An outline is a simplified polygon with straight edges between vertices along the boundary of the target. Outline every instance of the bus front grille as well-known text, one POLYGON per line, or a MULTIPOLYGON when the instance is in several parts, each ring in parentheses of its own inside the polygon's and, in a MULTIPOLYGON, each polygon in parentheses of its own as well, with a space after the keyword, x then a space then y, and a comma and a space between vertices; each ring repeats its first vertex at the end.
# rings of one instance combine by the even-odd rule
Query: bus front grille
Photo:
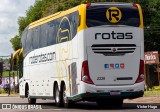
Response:
POLYGON ((135 51, 136 47, 136 45, 134 44, 95 44, 91 46, 94 53, 102 54, 106 56, 111 56, 124 55, 128 53, 133 53, 135 51))

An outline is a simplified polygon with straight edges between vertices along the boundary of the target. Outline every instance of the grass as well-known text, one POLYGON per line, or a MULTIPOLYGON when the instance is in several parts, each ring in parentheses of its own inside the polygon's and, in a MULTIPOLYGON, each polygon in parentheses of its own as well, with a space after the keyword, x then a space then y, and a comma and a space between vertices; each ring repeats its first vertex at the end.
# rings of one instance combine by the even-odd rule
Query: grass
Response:
POLYGON ((144 92, 144 96, 160 96, 160 86, 153 86, 155 87, 150 88, 146 91, 144 92))
MULTIPOLYGON (((4 71, 2 75, 2 77, 9 77, 9 71, 4 71)), ((14 71, 15 76, 17 76, 17 71, 14 71)), ((10 76, 12 76, 12 74, 14 73, 10 72, 10 76)))
MULTIPOLYGON (((7 94, 7 91, 3 90, 5 89, 0 89, 0 94, 7 94)), ((10 94, 14 94, 14 92, 12 88, 10 91, 10 94)))
POLYGON ((144 96, 160 96, 160 90, 149 90, 151 91, 146 91, 144 92, 144 96))
POLYGON ((0 89, 0 94, 6 94, 7 93, 4 89, 0 89))

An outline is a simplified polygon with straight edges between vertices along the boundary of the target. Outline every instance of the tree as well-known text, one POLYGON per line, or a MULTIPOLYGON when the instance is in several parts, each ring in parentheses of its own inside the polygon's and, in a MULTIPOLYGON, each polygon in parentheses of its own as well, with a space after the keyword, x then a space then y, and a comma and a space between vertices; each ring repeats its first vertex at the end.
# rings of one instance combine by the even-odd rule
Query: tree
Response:
MULTIPOLYGON (((19 35, 21 36, 24 29, 28 26, 29 22, 27 19, 28 18, 23 17, 19 17, 18 19, 19 31, 19 35)), ((16 36, 15 35, 15 37, 16 37, 16 36)))
POLYGON ((11 38, 10 42, 12 43, 12 47, 15 51, 21 48, 20 39, 20 38, 17 34, 15 37, 11 38))
POLYGON ((158 50, 160 53, 160 48, 159 50, 160 45, 160 41, 159 36, 160 38, 160 31, 159 33, 160 27, 160 20, 159 22, 160 14, 160 1, 158 0, 150 1, 152 0, 142 0, 141 2, 142 6, 141 4, 143 10, 144 22, 145 30, 144 35, 145 33, 145 51, 149 51, 158 50))

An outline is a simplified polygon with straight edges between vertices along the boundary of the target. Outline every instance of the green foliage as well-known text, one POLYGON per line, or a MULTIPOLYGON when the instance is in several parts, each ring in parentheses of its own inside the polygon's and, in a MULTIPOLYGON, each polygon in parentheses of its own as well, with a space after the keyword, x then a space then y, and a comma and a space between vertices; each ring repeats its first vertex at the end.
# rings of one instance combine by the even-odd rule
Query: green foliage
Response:
POLYGON ((154 85, 153 90, 160 90, 160 86, 155 86, 154 85))
POLYGON ((19 31, 19 35, 21 36, 24 29, 26 28, 29 23, 30 22, 26 19, 28 18, 23 17, 19 17, 18 19, 19 31))
MULTIPOLYGON (((0 94, 7 94, 7 91, 3 90, 5 89, 0 89, 0 94)), ((13 89, 10 89, 10 94, 14 94, 14 93, 13 89)))
POLYGON ((143 2, 146 2, 146 5, 142 6, 144 13, 143 11, 144 15, 143 13, 144 17, 145 31, 145 50, 147 51, 158 50, 160 53, 159 45, 160 47, 160 38, 159 40, 160 34, 159 32, 160 28, 160 20, 159 22, 160 14, 160 1, 158 0, 150 1, 152 0, 147 0, 143 2))
POLYGON ((6 94, 7 93, 4 89, 0 89, 0 94, 6 94))
POLYGON ((12 37, 10 41, 12 43, 12 47, 15 51, 19 49, 20 47, 21 49, 20 38, 20 37, 16 35, 13 39, 12 37))
MULTIPOLYGON (((9 71, 4 71, 2 75, 2 77, 9 77, 9 71)), ((17 76, 17 74, 18 76, 17 71, 13 71, 12 73, 11 71, 10 74, 11 78, 13 73, 14 72, 14 75, 17 76)))
POLYGON ((149 90, 151 91, 146 91, 144 92, 144 96, 159 96, 160 94, 160 90, 149 90))

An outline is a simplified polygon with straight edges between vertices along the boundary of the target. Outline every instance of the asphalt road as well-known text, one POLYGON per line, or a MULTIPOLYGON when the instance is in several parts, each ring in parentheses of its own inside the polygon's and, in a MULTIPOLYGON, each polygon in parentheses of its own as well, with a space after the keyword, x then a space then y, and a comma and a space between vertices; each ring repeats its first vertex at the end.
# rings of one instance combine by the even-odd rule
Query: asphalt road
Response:
POLYGON ((30 112, 87 112, 89 111, 98 112, 96 111, 101 112, 133 112, 131 111, 141 112, 145 110, 145 112, 159 112, 160 108, 160 105, 155 104, 137 103, 124 103, 122 108, 118 109, 114 108, 116 107, 104 108, 99 108, 96 103, 88 102, 82 102, 76 103, 74 107, 70 109, 56 107, 54 101, 55 100, 42 100, 38 99, 36 105, 28 105, 27 99, 22 99, 18 97, 0 97, 0 108, 1 108, 2 108, 2 104, 3 105, 3 109, 2 109, 0 109, 0 111, 5 112, 17 111, 30 112), (6 106, 6 103, 9 107, 8 108, 11 106, 12 110, 8 109, 4 109, 6 106), (33 109, 34 108, 36 109, 33 109), (154 108, 156 109, 153 109, 154 108))

